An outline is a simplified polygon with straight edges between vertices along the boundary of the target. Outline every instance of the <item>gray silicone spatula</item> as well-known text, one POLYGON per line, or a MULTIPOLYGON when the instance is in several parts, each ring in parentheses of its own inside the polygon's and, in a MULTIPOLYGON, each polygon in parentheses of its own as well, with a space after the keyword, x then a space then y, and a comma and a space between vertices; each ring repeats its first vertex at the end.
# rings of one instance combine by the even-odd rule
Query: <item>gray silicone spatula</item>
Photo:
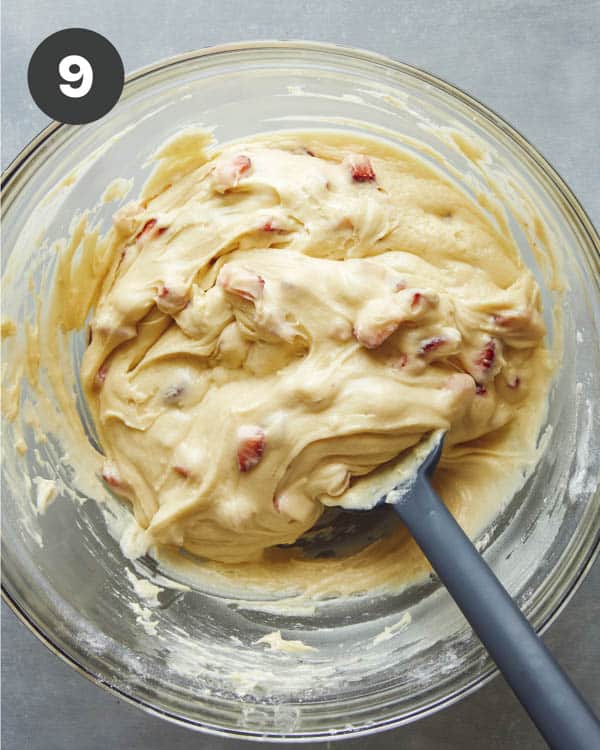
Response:
POLYGON ((490 654, 501 672, 551 748, 563 750, 600 750, 600 724, 590 709, 494 574, 432 488, 429 481, 441 455, 444 433, 435 433, 418 448, 406 479, 382 495, 378 492, 373 503, 366 505, 371 508, 384 503, 389 503, 405 524, 436 572, 490 654))

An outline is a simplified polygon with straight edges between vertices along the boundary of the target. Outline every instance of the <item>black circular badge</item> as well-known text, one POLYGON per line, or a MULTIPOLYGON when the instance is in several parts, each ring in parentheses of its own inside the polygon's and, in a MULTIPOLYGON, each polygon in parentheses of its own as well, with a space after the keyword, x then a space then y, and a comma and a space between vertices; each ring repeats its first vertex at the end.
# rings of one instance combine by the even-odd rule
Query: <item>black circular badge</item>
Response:
POLYGON ((84 124, 98 119, 107 113, 117 102, 123 89, 124 71, 122 60, 114 46, 103 36, 93 31, 80 28, 71 28, 59 31, 46 38, 36 49, 30 61, 28 71, 28 83, 30 92, 37 106, 52 119, 68 124, 84 124))

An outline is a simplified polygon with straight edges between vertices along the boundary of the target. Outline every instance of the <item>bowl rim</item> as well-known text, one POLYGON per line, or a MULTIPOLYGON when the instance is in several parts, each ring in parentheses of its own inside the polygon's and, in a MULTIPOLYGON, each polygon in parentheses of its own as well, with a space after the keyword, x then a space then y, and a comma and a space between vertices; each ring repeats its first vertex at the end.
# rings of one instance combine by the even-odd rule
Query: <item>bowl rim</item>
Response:
MULTIPOLYGON (((229 53, 258 52, 267 50, 292 51, 307 51, 354 59, 366 63, 374 63, 400 73, 407 74, 454 98, 496 127, 511 139, 544 173, 573 212, 588 237, 600 264, 600 237, 587 213, 566 182, 543 155, 513 126, 476 98, 436 75, 417 67, 382 54, 359 48, 307 40, 276 40, 267 39, 242 41, 201 48, 165 58, 137 69, 125 77, 124 88, 147 76, 192 60, 229 53)), ((265 742, 292 742, 303 743, 318 740, 334 740, 355 738, 401 727, 455 704, 489 682, 500 673, 494 665, 453 693, 398 718, 387 719, 354 729, 324 730, 289 734, 229 729, 187 718, 160 708, 110 684, 68 654, 43 631, 11 595, 2 580, 0 595, 18 619, 53 653, 84 677, 107 692, 153 716, 164 719, 173 724, 216 736, 265 742)), ((62 128, 74 128, 78 126, 52 121, 34 136, 1 173, 0 202, 7 188, 23 166, 47 140, 62 128)), ((600 533, 598 533, 571 584, 550 613, 535 630, 539 635, 543 634, 561 613, 579 588, 600 554, 600 533)))

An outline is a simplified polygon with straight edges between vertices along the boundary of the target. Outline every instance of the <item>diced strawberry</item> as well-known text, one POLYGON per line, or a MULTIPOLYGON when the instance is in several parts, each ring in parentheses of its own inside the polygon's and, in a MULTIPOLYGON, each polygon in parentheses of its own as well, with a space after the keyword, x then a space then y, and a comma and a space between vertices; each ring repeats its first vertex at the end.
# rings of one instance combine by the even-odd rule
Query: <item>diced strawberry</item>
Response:
POLYGON ((264 223, 262 227, 261 226, 262 231, 270 233, 275 232, 282 232, 283 230, 275 224, 272 219, 264 223))
MULTIPOLYGON (((144 235, 149 235, 156 226, 158 220, 154 219, 151 219, 146 222, 142 228, 138 233, 135 238, 136 240, 140 239, 144 235)), ((160 236, 167 231, 168 227, 158 227, 155 232, 156 236, 160 236)), ((124 257, 127 249, 122 252, 122 257, 124 257)))
POLYGON ((249 157, 245 155, 237 155, 233 160, 233 164, 237 171, 238 175, 242 175, 250 169, 252 163, 249 157))
POLYGON ((290 229, 286 229, 284 225, 283 227, 275 218, 271 217, 261 225, 260 229, 267 233, 287 233, 290 229))
POLYGON ((156 300, 157 307, 163 312, 169 315, 175 315, 186 307, 189 303, 189 291, 181 286, 178 290, 162 284, 157 293, 156 300))
MULTIPOLYGON (((144 225, 141 229, 136 236, 136 240, 140 239, 144 235, 149 235, 156 226, 158 220, 154 219, 149 219, 151 220, 146 221, 144 225)), ((158 227, 155 232, 158 237, 167 231, 167 227, 158 227)), ((126 253, 126 248, 122 253, 122 258, 126 253)))
POLYGON ((228 293, 233 294, 249 301, 255 301, 260 297, 265 284, 265 280, 257 274, 242 269, 229 267, 225 265, 219 274, 218 281, 219 285, 228 293))
POLYGON ((401 369, 405 367, 409 361, 409 357, 406 353, 402 352, 393 360, 392 365, 395 369, 401 369))
MULTIPOLYGON (((437 300, 434 294, 429 292, 415 292, 400 288, 395 291, 396 297, 389 294, 374 297, 360 310, 355 321, 353 333, 356 339, 365 347, 369 349, 375 349, 385 342, 401 325, 414 319, 426 311, 430 305, 436 304, 437 300), (407 305, 411 305, 409 310, 405 309, 407 305), (413 302, 416 297, 417 307, 413 302)), ((383 276, 386 284, 390 284, 389 276, 384 269, 383 276)), ((393 284, 403 284, 403 280, 395 280, 393 284)), ((382 278, 381 268, 378 268, 379 277, 382 278)))
POLYGON ((264 432, 260 427, 253 425, 245 425, 239 428, 238 433, 237 463, 240 471, 245 472, 249 471, 259 463, 263 455, 266 442, 266 437, 264 432))
POLYGON ((138 239, 143 235, 148 232, 156 225, 157 221, 156 219, 151 219, 146 221, 142 228, 135 237, 138 239))
POLYGON ((500 334, 502 338, 506 338, 507 342, 520 340, 524 342, 530 342, 543 336, 546 330, 543 318, 539 310, 532 306, 522 306, 515 309, 492 315, 492 321, 494 326, 500 329, 500 334))
POLYGON ((375 181, 376 176, 370 161, 368 157, 362 155, 351 159, 350 166, 352 179, 356 182, 370 182, 375 181))
POLYGON ((101 474, 102 479, 111 487, 122 487, 123 483, 120 474, 116 465, 112 460, 106 460, 103 464, 101 474))
POLYGON ((419 351, 420 355, 427 354, 438 349, 442 346, 447 343, 446 339, 442 337, 433 337, 422 342, 419 351))
POLYGON ((239 183, 241 176, 247 172, 251 168, 252 164, 250 157, 240 154, 232 158, 225 156, 220 157, 217 161, 213 173, 213 183, 216 191, 223 194, 236 187, 239 183))
POLYGON ((96 388, 100 388, 104 383, 106 379, 108 370, 108 367, 105 362, 98 370, 94 379, 94 384, 96 388))
MULTIPOLYGON (((439 303, 439 296, 434 292, 430 290, 426 291, 413 291, 410 303, 410 309, 413 315, 418 315, 422 314, 439 303)), ((409 294, 411 290, 407 290, 407 294, 409 294)))
POLYGON ((479 395, 484 395, 488 392, 487 391, 486 387, 482 384, 480 383, 476 383, 476 394, 479 395))
POLYGON ((174 467, 173 465, 173 471, 174 471, 179 475, 184 478, 189 478, 190 474, 191 474, 190 470, 183 466, 179 465, 175 465, 174 467))
POLYGON ((493 320, 496 325, 503 328, 512 329, 524 326, 529 320, 531 316, 524 310, 512 311, 505 313, 492 315, 493 320))
POLYGON ((496 341, 493 339, 490 340, 477 356, 474 363, 485 370, 491 369, 495 361, 496 355, 496 341))
POLYGON ((401 322, 397 321, 392 321, 387 324, 378 328, 358 327, 353 328, 353 335, 361 345, 368 349, 374 349, 380 347, 398 328, 401 322))

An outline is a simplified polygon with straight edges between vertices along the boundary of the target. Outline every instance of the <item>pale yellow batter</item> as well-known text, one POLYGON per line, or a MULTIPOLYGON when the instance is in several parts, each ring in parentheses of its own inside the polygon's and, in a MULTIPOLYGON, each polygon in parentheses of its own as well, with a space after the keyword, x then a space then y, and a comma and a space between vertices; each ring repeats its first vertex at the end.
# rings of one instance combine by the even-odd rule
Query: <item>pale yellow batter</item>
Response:
POLYGON ((326 505, 343 504, 347 487, 439 427, 449 429, 436 481, 439 491, 470 534, 505 502, 534 453, 550 372, 537 286, 509 235, 501 234, 463 193, 420 161, 377 142, 338 135, 261 136, 206 156, 194 139, 178 141, 170 175, 159 170, 142 199, 120 209, 115 216, 109 262, 97 263, 90 282, 98 297, 81 373, 85 391, 106 458, 100 472, 112 490, 131 502, 138 522, 157 545, 173 545, 222 564, 213 568, 277 587, 304 581, 306 590, 349 591, 386 583, 418 571, 423 563, 401 531, 344 560, 303 560, 299 551, 270 548, 293 542, 316 522, 326 505))

